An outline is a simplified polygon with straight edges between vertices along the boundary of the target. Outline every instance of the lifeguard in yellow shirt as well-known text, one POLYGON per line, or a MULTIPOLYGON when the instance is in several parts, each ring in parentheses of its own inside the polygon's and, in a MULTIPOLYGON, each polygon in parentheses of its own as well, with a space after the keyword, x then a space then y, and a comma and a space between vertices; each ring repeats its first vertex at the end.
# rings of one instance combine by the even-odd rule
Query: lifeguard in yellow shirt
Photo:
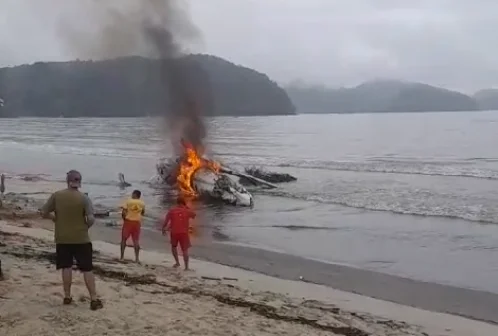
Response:
POLYGON ((121 260, 123 260, 127 240, 131 237, 133 243, 135 254, 135 259, 138 264, 140 248, 139 242, 141 227, 142 217, 145 213, 145 203, 141 199, 141 191, 135 189, 132 193, 131 198, 125 201, 121 207, 122 211, 123 225, 122 229, 121 252, 121 260))

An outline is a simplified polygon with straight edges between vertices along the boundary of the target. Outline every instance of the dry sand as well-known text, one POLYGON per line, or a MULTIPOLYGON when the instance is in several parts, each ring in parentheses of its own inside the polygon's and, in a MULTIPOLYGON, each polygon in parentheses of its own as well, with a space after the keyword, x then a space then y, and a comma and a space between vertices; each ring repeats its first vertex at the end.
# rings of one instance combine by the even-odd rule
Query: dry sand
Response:
POLYGON ((37 219, 28 211, 6 207, 0 213, 0 245, 1 257, 6 279, 0 282, 0 335, 10 335, 191 335, 392 335, 475 336, 498 335, 497 326, 444 314, 430 312, 364 297, 305 282, 282 280, 233 268, 196 260, 191 263, 196 272, 188 273, 171 269, 172 260, 169 255, 156 252, 142 251, 143 265, 117 262, 116 258, 119 248, 109 243, 95 242, 94 246, 99 252, 96 256, 97 287, 105 305, 104 309, 96 312, 90 311, 87 295, 80 275, 76 273, 73 295, 76 299, 72 306, 62 306, 60 278, 52 263, 54 247, 52 241, 53 233, 43 228, 51 227, 49 222, 37 219))

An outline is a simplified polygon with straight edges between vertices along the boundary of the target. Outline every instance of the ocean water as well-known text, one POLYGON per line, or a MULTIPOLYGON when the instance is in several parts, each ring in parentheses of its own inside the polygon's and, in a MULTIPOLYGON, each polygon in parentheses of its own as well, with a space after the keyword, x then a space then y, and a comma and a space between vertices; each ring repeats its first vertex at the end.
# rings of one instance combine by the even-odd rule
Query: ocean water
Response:
MULTIPOLYGON (((498 112, 463 112, 455 113, 318 115, 254 118, 214 118, 208 120, 210 154, 225 164, 237 168, 256 165, 274 171, 286 172, 298 177, 298 182, 283 184, 279 189, 267 191, 255 190, 255 208, 242 208, 206 206, 201 208, 199 239, 205 242, 248 245, 332 263, 337 263, 427 281, 498 292, 498 131, 498 112)), ((163 190, 151 188, 146 182, 154 175, 157 158, 171 154, 168 138, 163 133, 162 120, 158 119, 0 119, 0 171, 8 174, 7 186, 43 199, 61 183, 67 170, 74 168, 83 172, 84 186, 96 204, 114 208, 134 188, 141 189, 150 210, 147 224, 152 229, 169 204, 163 190), (123 172, 133 187, 123 190, 117 187, 117 172, 123 172), (25 174, 35 174, 41 181, 17 183, 25 174)))

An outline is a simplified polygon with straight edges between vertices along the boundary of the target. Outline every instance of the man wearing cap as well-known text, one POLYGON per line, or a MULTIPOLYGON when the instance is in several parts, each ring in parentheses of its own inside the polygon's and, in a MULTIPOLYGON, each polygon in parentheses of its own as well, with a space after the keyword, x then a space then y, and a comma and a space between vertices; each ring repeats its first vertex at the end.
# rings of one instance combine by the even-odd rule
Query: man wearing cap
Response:
POLYGON ((103 305, 96 293, 95 278, 93 272, 93 251, 88 231, 95 221, 92 204, 87 195, 79 191, 81 184, 82 176, 77 170, 70 170, 66 176, 67 188, 53 193, 41 209, 41 213, 44 218, 49 218, 53 220, 55 224, 56 264, 56 268, 62 270, 62 277, 64 293, 64 297, 63 304, 69 305, 73 302, 71 294, 73 258, 76 261, 77 267, 83 274, 85 283, 90 296, 90 308, 93 310, 101 309, 103 305))

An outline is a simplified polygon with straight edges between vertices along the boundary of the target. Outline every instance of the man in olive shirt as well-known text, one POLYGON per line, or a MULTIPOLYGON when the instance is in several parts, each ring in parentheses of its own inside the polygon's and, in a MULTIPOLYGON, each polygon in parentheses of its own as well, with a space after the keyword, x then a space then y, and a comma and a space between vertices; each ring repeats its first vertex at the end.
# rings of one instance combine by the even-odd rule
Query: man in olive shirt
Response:
POLYGON ((81 184, 82 176, 77 170, 71 170, 66 174, 67 188, 53 193, 42 208, 41 211, 43 217, 52 219, 55 224, 56 262, 56 269, 62 269, 62 277, 64 292, 63 304, 72 304, 71 292, 73 259, 76 260, 77 267, 83 274, 85 283, 90 296, 90 308, 93 310, 101 309, 103 305, 96 293, 95 278, 93 272, 93 250, 88 231, 95 221, 92 204, 87 195, 79 191, 81 184))

